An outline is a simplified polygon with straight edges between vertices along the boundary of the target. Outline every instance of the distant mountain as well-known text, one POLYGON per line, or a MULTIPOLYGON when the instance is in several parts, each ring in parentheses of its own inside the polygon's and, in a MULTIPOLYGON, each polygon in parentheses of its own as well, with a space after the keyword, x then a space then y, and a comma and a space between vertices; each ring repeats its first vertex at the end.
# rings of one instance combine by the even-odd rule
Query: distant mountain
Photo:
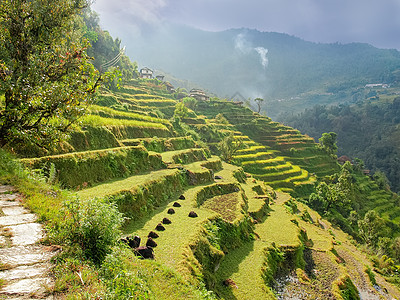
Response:
POLYGON ((129 56, 141 65, 145 65, 197 83, 207 90, 220 96, 229 98, 238 91, 244 98, 264 97, 266 113, 273 117, 294 107, 292 102, 296 100, 295 107, 310 106, 318 102, 314 95, 324 96, 327 103, 351 100, 351 95, 337 95, 342 91, 360 87, 370 83, 392 83, 398 80, 396 70, 400 69, 400 52, 396 50, 378 49, 370 45, 357 43, 345 44, 321 44, 308 42, 296 37, 285 34, 245 29, 235 29, 219 32, 208 32, 188 27, 168 25, 161 29, 150 30, 140 38, 123 37, 129 56))

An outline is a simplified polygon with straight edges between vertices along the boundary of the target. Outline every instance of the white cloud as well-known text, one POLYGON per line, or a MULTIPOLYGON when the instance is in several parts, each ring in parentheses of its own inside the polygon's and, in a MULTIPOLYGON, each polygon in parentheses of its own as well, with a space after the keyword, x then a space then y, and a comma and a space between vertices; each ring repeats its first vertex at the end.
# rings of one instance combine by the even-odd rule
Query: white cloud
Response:
POLYGON ((235 39, 235 49, 236 49, 243 53, 248 53, 253 49, 250 43, 247 41, 244 33, 241 33, 237 35, 235 39))
POLYGON ((264 69, 268 66, 268 59, 267 57, 268 49, 261 47, 256 47, 255 49, 260 56, 262 67, 263 65, 264 69))
POLYGON ((261 64, 264 69, 267 68, 268 64, 268 59, 267 57, 268 49, 267 49, 263 47, 254 47, 251 42, 249 42, 246 38, 246 33, 239 33, 235 38, 234 43, 235 49, 239 50, 242 53, 247 55, 254 51, 256 51, 259 55, 261 64))

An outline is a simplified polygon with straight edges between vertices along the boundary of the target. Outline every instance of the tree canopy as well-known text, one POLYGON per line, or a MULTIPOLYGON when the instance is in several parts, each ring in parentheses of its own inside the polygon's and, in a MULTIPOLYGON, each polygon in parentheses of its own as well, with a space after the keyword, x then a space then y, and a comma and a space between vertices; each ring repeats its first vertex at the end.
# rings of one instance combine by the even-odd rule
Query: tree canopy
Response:
POLYGON ((89 5, 88 0, 1 0, 0 5, 0 147, 22 143, 26 145, 35 145, 45 148, 50 148, 54 143, 63 138, 74 122, 84 113, 85 109, 93 100, 93 95, 101 79, 85 52, 89 44, 82 29, 81 11, 89 5))
POLYGON ((338 149, 336 142, 337 134, 334 132, 330 132, 328 133, 323 133, 319 141, 321 148, 325 150, 328 154, 335 155, 338 149))

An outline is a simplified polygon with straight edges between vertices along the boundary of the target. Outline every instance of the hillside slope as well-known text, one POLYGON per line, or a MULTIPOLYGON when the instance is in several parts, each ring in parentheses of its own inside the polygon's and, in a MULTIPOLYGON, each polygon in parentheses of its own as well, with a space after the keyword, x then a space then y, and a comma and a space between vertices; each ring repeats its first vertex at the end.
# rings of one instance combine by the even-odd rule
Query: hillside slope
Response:
POLYGON ((378 171, 385 172, 392 190, 399 191, 400 187, 399 158, 400 149, 399 138, 399 120, 400 98, 396 95, 399 91, 399 87, 391 87, 389 88, 375 88, 364 92, 365 94, 358 102, 352 105, 344 105, 327 107, 325 106, 318 106, 312 109, 307 110, 301 114, 292 116, 286 116, 285 123, 295 127, 315 138, 320 137, 323 132, 335 132, 338 136, 338 148, 339 156, 345 155, 354 159, 358 158, 363 160, 367 169, 371 170, 372 175, 378 171))
MULTIPOLYGON (((380 274, 373 271, 375 265, 355 246, 354 240, 305 204, 297 201, 290 194, 307 199, 316 183, 340 170, 334 159, 325 153, 308 137, 291 128, 275 122, 240 105, 222 100, 198 102, 193 111, 178 105, 179 103, 161 81, 137 79, 129 82, 116 92, 104 90, 98 102, 84 119, 82 130, 73 133, 69 142, 59 149, 57 154, 21 159, 24 164, 42 172, 46 176, 55 176, 61 186, 75 190, 82 202, 94 198, 104 198, 115 204, 127 219, 123 226, 124 236, 141 236, 142 245, 152 243, 156 264, 144 262, 121 252, 121 257, 132 262, 126 266, 128 272, 136 274, 141 267, 140 279, 147 283, 144 287, 133 286, 136 296, 154 299, 265 299, 288 298, 309 299, 309 295, 331 299, 356 299, 358 294, 374 299, 400 297, 399 291, 380 274), (220 146, 230 135, 240 147, 233 155, 230 164, 218 157, 220 146), (167 273, 174 274, 169 281, 167 273), (214 293, 204 293, 204 288, 214 293)), ((370 183, 364 175, 364 186, 369 189, 370 183)), ((363 207, 359 214, 364 214, 370 207, 363 207)), ((383 206, 389 203, 388 198, 384 198, 383 206)), ((107 292, 117 293, 117 285, 114 289, 107 292)))

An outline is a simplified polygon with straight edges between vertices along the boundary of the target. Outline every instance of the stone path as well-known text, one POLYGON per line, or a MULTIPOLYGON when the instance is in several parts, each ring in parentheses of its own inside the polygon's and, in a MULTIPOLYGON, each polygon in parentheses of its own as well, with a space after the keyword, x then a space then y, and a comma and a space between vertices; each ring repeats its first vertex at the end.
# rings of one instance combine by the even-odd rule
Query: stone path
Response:
POLYGON ((49 296, 49 292, 53 284, 53 280, 49 274, 51 266, 50 259, 57 253, 53 247, 49 247, 39 244, 44 235, 42 225, 36 222, 36 216, 23 207, 21 201, 21 195, 16 192, 12 186, 0 186, 0 299, 29 299, 36 298, 43 299, 53 299, 53 296, 49 296))

